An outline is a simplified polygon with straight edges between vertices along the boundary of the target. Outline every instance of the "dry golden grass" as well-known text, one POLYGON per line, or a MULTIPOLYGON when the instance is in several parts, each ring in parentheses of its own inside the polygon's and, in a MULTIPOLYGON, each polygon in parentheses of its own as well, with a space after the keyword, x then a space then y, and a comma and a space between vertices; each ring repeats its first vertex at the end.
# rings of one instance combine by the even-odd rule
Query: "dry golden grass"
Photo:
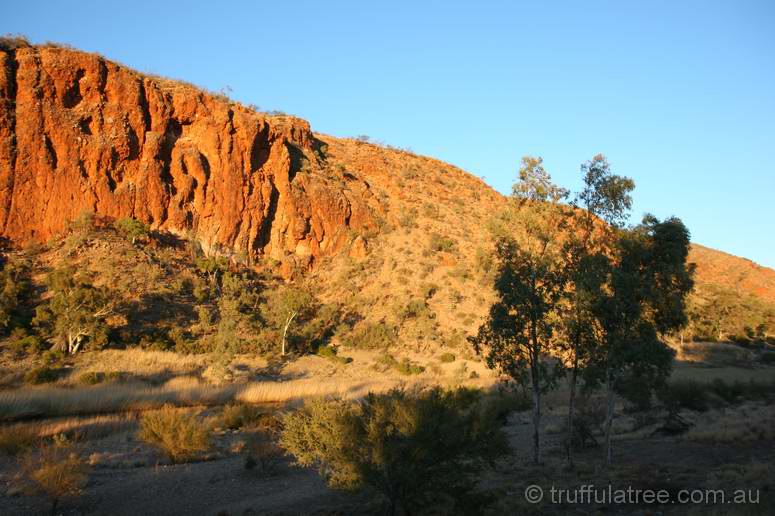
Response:
POLYGON ((697 420, 694 426, 685 434, 684 438, 693 441, 721 443, 735 443, 765 440, 775 440, 775 407, 767 403, 747 403, 740 406, 719 411, 711 411, 701 415, 697 420))
POLYGON ((39 436, 35 429, 26 427, 15 427, 10 427, 0 428, 0 453, 4 453, 8 455, 15 455, 32 446, 39 440, 39 436))
POLYGON ((209 354, 189 355, 163 351, 151 351, 139 349, 128 349, 124 350, 107 350, 91 353, 86 353, 79 357, 75 372, 71 377, 76 378, 81 374, 92 372, 104 373, 115 372, 124 372, 139 376, 176 375, 191 375, 203 370, 212 362, 212 358, 209 354))
POLYGON ((730 343, 694 342, 678 345, 676 358, 681 361, 697 363, 700 362, 710 365, 740 365, 749 364, 755 362, 755 356, 753 352, 730 343))
POLYGON ((168 403, 159 409, 150 411, 143 414, 140 420, 140 429, 138 436, 143 440, 165 452, 174 463, 187 462, 199 458, 211 448, 212 444, 211 432, 207 425, 197 417, 197 414, 176 408, 168 403))
POLYGON ((102 414, 153 409, 166 404, 177 406, 197 406, 220 405, 235 401, 245 403, 294 403, 309 397, 334 395, 348 397, 360 397, 371 391, 387 390, 402 383, 392 379, 355 381, 343 381, 336 378, 257 382, 237 385, 215 386, 204 383, 194 377, 179 377, 171 380, 159 387, 149 387, 144 384, 114 384, 75 388, 66 388, 51 386, 4 391, 0 392, 0 416, 5 422, 28 418, 102 414))

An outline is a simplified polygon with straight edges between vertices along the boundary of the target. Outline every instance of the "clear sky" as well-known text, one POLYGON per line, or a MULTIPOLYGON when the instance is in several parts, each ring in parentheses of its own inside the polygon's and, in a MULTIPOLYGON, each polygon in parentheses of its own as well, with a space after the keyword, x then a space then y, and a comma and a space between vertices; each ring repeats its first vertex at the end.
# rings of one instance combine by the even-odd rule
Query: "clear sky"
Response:
POLYGON ((634 221, 648 210, 660 217, 679 215, 690 228, 694 241, 775 267, 775 0, 684 1, 380 2, 280 2, 90 2, 47 2, 24 0, 3 5, 0 33, 25 33, 33 42, 56 41, 99 53, 138 69, 188 81, 216 91, 230 87, 232 98, 270 110, 281 110, 308 119, 316 131, 339 136, 369 135, 373 139, 446 160, 482 177, 501 192, 509 192, 521 155, 541 155, 556 181, 573 189, 580 184, 579 164, 600 151, 608 156, 614 171, 636 179, 634 221))

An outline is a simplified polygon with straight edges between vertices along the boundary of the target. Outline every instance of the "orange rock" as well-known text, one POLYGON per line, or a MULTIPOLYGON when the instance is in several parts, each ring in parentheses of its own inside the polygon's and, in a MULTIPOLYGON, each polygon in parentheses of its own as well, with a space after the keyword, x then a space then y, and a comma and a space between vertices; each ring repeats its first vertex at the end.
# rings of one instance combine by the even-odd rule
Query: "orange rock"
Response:
POLYGON ((145 76, 95 55, 57 47, 30 47, 0 52, 0 234, 19 244, 32 240, 44 241, 64 228, 65 223, 86 210, 111 218, 134 217, 159 229, 182 235, 192 230, 206 250, 224 249, 246 254, 251 260, 266 255, 279 260, 289 253, 312 259, 336 253, 347 244, 349 228, 358 231, 375 227, 371 207, 360 196, 347 196, 343 183, 324 174, 315 151, 321 147, 306 121, 296 118, 267 116, 184 84, 145 76))
POLYGON ((368 248, 366 240, 362 236, 358 235, 351 245, 349 253, 349 256, 355 258, 359 259, 363 259, 367 257, 368 253, 368 248))

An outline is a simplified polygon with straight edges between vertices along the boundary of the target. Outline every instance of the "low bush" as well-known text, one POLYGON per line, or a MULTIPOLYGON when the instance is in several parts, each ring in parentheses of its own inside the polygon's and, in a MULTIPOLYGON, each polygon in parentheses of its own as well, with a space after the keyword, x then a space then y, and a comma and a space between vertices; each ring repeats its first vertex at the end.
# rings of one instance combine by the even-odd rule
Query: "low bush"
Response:
POLYGON ((669 412, 676 412, 680 409, 685 409, 702 412, 709 409, 708 385, 692 380, 674 380, 665 384, 662 388, 657 391, 657 395, 659 399, 669 412))
POLYGON ((67 498, 74 498, 80 495, 85 487, 88 479, 88 469, 86 464, 74 453, 66 448, 54 446, 49 446, 27 456, 22 462, 22 469, 30 494, 42 494, 48 497, 51 502, 51 514, 56 514, 60 501, 67 498))
POLYGON ((330 346, 319 346, 316 351, 316 355, 321 357, 326 358, 338 363, 343 364, 347 364, 352 362, 352 358, 339 356, 336 349, 330 346))
POLYGON ((166 404, 162 408, 144 413, 140 421, 139 438, 165 452, 173 462, 179 463, 194 460, 209 450, 211 446, 211 432, 194 414, 176 409, 173 405, 166 404))
POLYGON ((42 354, 41 358, 42 362, 46 365, 53 365, 62 363, 65 357, 64 353, 60 350, 56 349, 49 349, 42 354))
POLYGON ((412 361, 405 357, 400 361, 396 360, 391 354, 385 354, 378 358, 376 364, 382 365, 387 369, 393 369, 401 374, 409 376, 410 375, 420 374, 425 371, 424 367, 412 361))
POLYGON ((106 382, 119 380, 125 377, 123 373, 115 371, 104 373, 106 372, 97 372, 94 371, 90 372, 85 372, 78 376, 78 383, 86 385, 95 385, 106 382))
POLYGON ((36 335, 24 335, 12 340, 9 347, 16 355, 36 355, 45 351, 48 347, 42 339, 36 335))
POLYGON ((456 248, 456 244, 455 240, 443 236, 435 232, 430 235, 429 240, 429 247, 431 251, 438 252, 453 252, 456 248))
POLYGON ((403 358, 400 363, 399 362, 395 368, 400 374, 407 375, 413 375, 420 374, 425 371, 425 367, 411 361, 407 358, 403 358))
POLYGON ((692 380, 680 380, 667 383, 664 388, 658 391, 658 398, 668 410, 675 411, 682 409, 697 411, 705 411, 711 406, 714 399, 719 402, 730 404, 737 404, 745 401, 766 400, 775 397, 775 382, 757 382, 753 381, 745 382, 738 381, 728 382, 716 377, 711 383, 704 383, 692 380))
POLYGON ((263 436, 253 436, 248 442, 245 447, 246 454, 244 464, 245 469, 250 470, 255 470, 264 475, 270 475, 275 473, 278 466, 281 462, 284 454, 284 450, 278 446, 276 442, 263 436))
POLYGON ((455 362, 456 358, 456 356, 452 353, 443 353, 439 358, 440 362, 445 363, 450 363, 455 362))
POLYGON ((31 384, 37 384, 50 383, 55 381, 59 378, 61 370, 56 368, 52 368, 48 366, 40 366, 30 370, 26 373, 24 378, 26 383, 31 384))
POLYGON ((708 387, 711 392, 726 402, 731 404, 749 400, 756 400, 767 399, 775 394, 775 382, 753 382, 755 381, 743 382, 738 381, 732 382, 726 382, 721 379, 717 378, 712 381, 708 387))
POLYGON ((383 322, 362 325, 359 329, 352 332, 344 339, 344 344, 352 348, 372 350, 375 349, 386 349, 393 345, 397 339, 397 333, 395 328, 383 322))
POLYGON ((31 447, 38 441, 39 437, 35 431, 28 427, 6 427, 0 429, 0 452, 9 455, 15 455, 31 447))
POLYGON ((337 400, 309 400, 302 409, 284 416, 280 446, 295 457, 297 465, 316 468, 332 487, 351 489, 370 487, 383 495, 388 505, 388 514, 395 514, 399 510, 409 513, 423 513, 432 507, 435 514, 480 512, 485 502, 475 491, 478 473, 488 462, 504 453, 508 446, 497 422, 483 405, 479 396, 468 391, 443 391, 436 388, 423 392, 391 391, 384 394, 369 394, 360 402, 337 400))
POLYGON ((224 407, 223 412, 221 416, 223 427, 229 429, 237 429, 251 426, 256 424, 260 419, 264 413, 262 410, 255 406, 244 404, 229 404, 224 407))

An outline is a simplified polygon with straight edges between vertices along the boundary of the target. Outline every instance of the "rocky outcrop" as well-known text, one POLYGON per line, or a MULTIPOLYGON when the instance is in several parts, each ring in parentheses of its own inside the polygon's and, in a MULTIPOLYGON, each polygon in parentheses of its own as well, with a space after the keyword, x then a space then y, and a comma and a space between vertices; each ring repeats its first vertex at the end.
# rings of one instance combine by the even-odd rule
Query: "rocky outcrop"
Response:
POLYGON ((325 166, 325 157, 307 122, 296 118, 268 116, 179 82, 145 76, 98 56, 58 47, 25 47, 0 50, 0 233, 14 242, 45 241, 86 210, 108 218, 135 217, 158 229, 182 235, 192 232, 205 248, 240 254, 254 261, 266 255, 280 261, 290 258, 305 263, 340 251, 356 233, 374 228, 374 210, 380 210, 375 199, 361 193, 368 185, 353 185, 325 166))

